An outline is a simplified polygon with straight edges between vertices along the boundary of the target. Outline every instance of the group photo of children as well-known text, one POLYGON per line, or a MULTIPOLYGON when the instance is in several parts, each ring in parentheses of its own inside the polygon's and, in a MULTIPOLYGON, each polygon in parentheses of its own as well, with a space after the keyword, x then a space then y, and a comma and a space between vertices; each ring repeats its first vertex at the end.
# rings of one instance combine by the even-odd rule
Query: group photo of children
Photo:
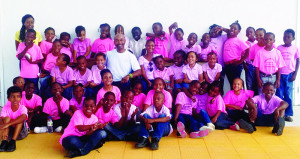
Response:
POLYGON ((145 32, 141 27, 126 28, 121 24, 114 26, 104 22, 97 24, 99 31, 98 38, 93 41, 87 36, 88 31, 84 25, 74 26, 73 32, 57 32, 54 27, 40 28, 43 32, 36 31, 34 15, 26 14, 21 19, 22 24, 14 36, 16 49, 15 56, 18 61, 20 75, 10 80, 12 85, 7 90, 7 102, 2 108, 0 118, 0 152, 14 152, 17 148, 16 141, 26 138, 28 134, 51 133, 60 133, 62 138, 58 141, 67 152, 71 158, 86 155, 91 151, 105 146, 105 142, 114 141, 134 141, 136 149, 148 147, 152 150, 159 150, 159 142, 172 133, 176 133, 178 138, 185 138, 202 139, 217 130, 229 129, 235 131, 245 130, 238 133, 255 133, 257 126, 265 126, 272 127, 272 134, 279 136, 284 132, 285 122, 293 122, 293 83, 297 76, 300 55, 297 47, 292 44, 295 39, 295 32, 293 27, 282 30, 283 40, 277 38, 271 30, 249 26, 241 26, 239 21, 228 21, 228 26, 223 26, 216 24, 210 24, 206 32, 186 32, 179 22, 163 25, 159 21, 152 24, 152 32, 145 32), (224 91, 226 76, 229 83, 230 91, 224 91), (239 38, 239 33, 247 36, 246 40, 239 38), (276 47, 275 40, 282 43, 276 47), (245 79, 242 78, 242 71, 245 71, 245 79), (130 31, 132 35, 128 36, 124 33, 130 31), (242 27, 246 32, 241 32, 242 27), (183 35, 188 35, 186 40, 183 35))

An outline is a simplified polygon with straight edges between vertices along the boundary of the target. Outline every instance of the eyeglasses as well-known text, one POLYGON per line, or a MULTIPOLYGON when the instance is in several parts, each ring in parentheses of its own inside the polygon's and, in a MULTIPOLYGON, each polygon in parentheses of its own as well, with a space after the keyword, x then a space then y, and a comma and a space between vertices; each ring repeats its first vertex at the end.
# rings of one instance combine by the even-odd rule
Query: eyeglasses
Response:
POLYGON ((151 62, 149 62, 149 69, 151 73, 153 70, 153 63, 151 62))

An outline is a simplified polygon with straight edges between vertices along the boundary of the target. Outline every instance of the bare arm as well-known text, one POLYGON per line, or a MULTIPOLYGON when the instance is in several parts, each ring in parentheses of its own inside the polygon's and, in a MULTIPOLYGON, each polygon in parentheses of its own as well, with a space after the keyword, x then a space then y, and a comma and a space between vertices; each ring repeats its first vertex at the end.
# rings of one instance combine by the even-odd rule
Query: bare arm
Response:
POLYGON ((174 117, 175 123, 179 122, 177 121, 180 113, 181 108, 181 104, 176 104, 176 109, 174 117))
POLYGON ((90 54, 91 48, 91 46, 88 46, 87 49, 86 53, 83 55, 86 57, 90 54))
POLYGON ((299 66, 299 58, 297 58, 296 61, 295 71, 294 71, 292 76, 290 80, 292 83, 296 78, 299 66))

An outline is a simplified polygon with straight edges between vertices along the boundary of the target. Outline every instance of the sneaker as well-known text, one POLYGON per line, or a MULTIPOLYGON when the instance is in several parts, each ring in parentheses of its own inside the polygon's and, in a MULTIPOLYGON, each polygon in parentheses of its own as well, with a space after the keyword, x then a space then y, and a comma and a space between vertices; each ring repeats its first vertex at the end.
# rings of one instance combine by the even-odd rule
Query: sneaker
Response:
POLYGON ((199 130, 199 131, 208 130, 210 132, 214 131, 215 130, 211 127, 206 126, 202 126, 199 130))
POLYGON ((182 122, 178 122, 177 125, 177 130, 182 138, 184 138, 188 135, 187 134, 185 131, 185 127, 183 123, 182 122))
POLYGON ((55 130, 55 132, 60 133, 62 132, 63 128, 62 126, 58 126, 55 130))
POLYGON ((254 132, 254 129, 251 124, 242 119, 241 119, 238 121, 239 123, 240 128, 245 129, 249 134, 250 132, 250 134, 254 132))
POLYGON ((238 122, 234 123, 236 124, 230 126, 230 130, 239 131, 240 129, 238 122))
POLYGON ((16 141, 14 140, 10 140, 8 143, 6 151, 8 152, 12 152, 16 150, 16 141))
POLYGON ((0 147, 0 152, 2 152, 6 151, 8 145, 8 141, 6 140, 2 140, 0 147))
POLYGON ((151 141, 150 148, 153 150, 158 150, 158 146, 159 148, 158 144, 159 142, 158 138, 152 138, 151 141))
POLYGON ((215 130, 215 125, 212 123, 207 123, 207 125, 210 129, 208 130, 213 130, 209 132, 211 132, 215 130))
POLYGON ((252 126, 254 130, 255 132, 256 130, 256 128, 255 123, 250 122, 250 123, 252 126))
POLYGON ((285 121, 289 122, 293 122, 293 120, 291 116, 286 116, 284 117, 285 121))
POLYGON ((206 130, 202 130, 195 132, 191 132, 190 134, 190 138, 198 138, 207 136, 209 134, 209 130, 207 128, 206 130))
POLYGON ((34 133, 46 133, 48 131, 47 127, 35 127, 34 129, 34 133))
POLYGON ((285 121, 283 117, 279 117, 278 122, 278 130, 274 133, 278 136, 282 135, 285 124, 285 121))
POLYGON ((149 138, 141 137, 140 138, 136 144, 135 145, 136 148, 142 148, 148 146, 150 143, 149 138))

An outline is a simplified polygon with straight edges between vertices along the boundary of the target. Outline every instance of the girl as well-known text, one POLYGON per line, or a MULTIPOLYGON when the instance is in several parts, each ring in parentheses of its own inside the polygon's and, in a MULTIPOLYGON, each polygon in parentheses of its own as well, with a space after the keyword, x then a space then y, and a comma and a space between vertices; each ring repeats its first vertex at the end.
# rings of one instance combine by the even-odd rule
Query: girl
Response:
POLYGON ((214 81, 219 81, 222 69, 222 67, 221 65, 217 63, 217 57, 216 53, 212 52, 211 52, 207 55, 208 63, 206 63, 202 65, 205 82, 206 81, 210 83, 212 83, 214 81))
POLYGON ((162 56, 158 56, 153 59, 153 60, 155 64, 156 68, 153 73, 154 78, 162 78, 165 82, 166 86, 166 90, 172 93, 174 86, 174 79, 173 81, 174 74, 171 68, 167 67, 164 66, 164 60, 162 56))
POLYGON ((197 43, 197 41, 198 37, 196 33, 190 33, 187 40, 188 41, 188 45, 184 45, 182 48, 183 52, 184 50, 186 54, 187 53, 191 51, 193 51, 197 53, 198 56, 201 52, 201 47, 195 43, 197 43))
POLYGON ((74 51, 71 43, 69 42, 71 38, 70 34, 66 32, 62 32, 60 35, 60 40, 62 45, 61 52, 62 53, 63 53, 69 56, 70 58, 70 62, 73 62, 73 51, 74 51))
POLYGON ((22 92, 24 89, 25 82, 24 78, 20 77, 22 76, 18 76, 14 78, 13 81, 13 86, 17 86, 17 87, 21 88, 22 92))
POLYGON ((153 33, 148 33, 146 34, 147 38, 147 40, 152 39, 153 39, 155 43, 155 47, 153 51, 153 53, 162 55, 164 57, 168 58, 168 51, 169 35, 163 31, 163 28, 161 23, 157 22, 158 23, 154 23, 152 26, 153 33))
POLYGON ((243 63, 246 58, 248 57, 249 53, 249 46, 243 41, 236 36, 240 33, 241 28, 240 24, 236 21, 230 25, 230 30, 228 33, 228 39, 224 44, 224 51, 223 58, 225 65, 224 71, 225 71, 227 77, 231 87, 232 89, 233 80, 236 78, 240 78, 243 67, 243 63))
POLYGON ((99 90, 97 94, 97 99, 96 101, 98 110, 99 108, 103 103, 103 101, 101 100, 106 92, 113 92, 115 94, 116 98, 116 103, 119 103, 121 97, 121 93, 119 88, 117 87, 112 85, 113 79, 112 73, 107 69, 103 69, 100 74, 101 74, 101 76, 104 86, 99 90))
POLYGON ((153 54, 154 48, 155 50, 155 45, 154 41, 150 39, 151 40, 147 40, 146 45, 146 54, 138 58, 138 61, 140 65, 143 79, 143 92, 147 92, 148 89, 152 87, 153 79, 154 81, 153 73, 155 69, 156 69, 154 64, 152 60, 155 57, 159 56, 161 54, 153 54))
POLYGON ((97 118, 93 113, 96 107, 94 98, 93 99, 88 98, 84 100, 84 105, 82 110, 77 110, 74 114, 68 126, 65 130, 61 138, 60 139, 60 143, 65 149, 70 151, 70 156, 71 158, 88 154, 91 150, 96 149, 102 146, 105 138, 107 134, 106 133, 103 129, 104 124, 99 124, 97 118))
POLYGON ((108 51, 110 51, 114 49, 114 42, 111 37, 110 30, 110 25, 106 23, 102 24, 101 24, 99 28, 100 30, 100 38, 96 39, 93 44, 91 48, 92 53, 91 56, 93 58, 95 54, 101 53, 100 52, 105 54, 108 51))
MULTIPOLYGON (((195 138, 204 137, 208 135, 209 131, 208 129, 198 131, 200 130, 198 129, 204 125, 202 123, 198 123, 197 121, 192 115, 193 110, 195 110, 197 106, 197 102, 193 102, 184 92, 181 92, 177 95, 175 105, 176 105, 176 109, 175 113, 174 118, 175 123, 177 123, 177 130, 182 138, 185 138, 187 134, 185 131, 185 125, 188 125, 190 132, 191 130, 190 136, 191 138, 195 138)), ((189 92, 194 96, 198 94, 201 86, 199 81, 195 80, 193 81, 192 81, 189 87, 189 92)))
MULTIPOLYGON (((200 56, 198 56, 198 60, 201 62, 205 62, 209 61, 207 59, 207 55, 211 52, 215 52, 217 55, 217 50, 214 45, 210 45, 211 39, 210 35, 208 33, 204 33, 202 36, 201 42, 202 42, 201 48, 201 52, 200 56)), ((200 54, 196 54, 198 55, 200 54)))
POLYGON ((173 59, 173 54, 174 56, 175 51, 179 50, 185 46, 187 45, 187 40, 183 39, 184 33, 182 29, 180 28, 178 28, 178 26, 177 22, 174 22, 174 23, 170 25, 169 29, 171 45, 169 53, 169 58, 173 59), (175 29, 174 35, 173 33, 173 29, 175 29))
MULTIPOLYGON (((34 17, 32 15, 28 14, 27 14, 23 16, 21 22, 22 22, 22 26, 19 32, 18 30, 15 35, 15 41, 16 49, 18 49, 19 44, 25 41, 26 32, 30 29, 34 29, 34 17)), ((38 44, 42 41, 42 37, 40 33, 38 32, 36 32, 36 36, 33 40, 36 45, 40 45, 38 44)))
POLYGON ((89 38, 86 38, 86 32, 84 27, 82 26, 78 26, 75 28, 75 32, 77 36, 78 37, 74 39, 73 44, 73 50, 74 48, 73 55, 73 60, 75 64, 77 62, 76 58, 82 55, 86 57, 86 58, 90 58, 91 44, 91 42, 89 38))
POLYGON ((149 91, 147 95, 144 103, 143 110, 144 112, 149 106, 153 105, 153 98, 154 94, 158 92, 162 92, 164 95, 164 105, 171 110, 172 108, 172 100, 173 100, 172 96, 169 92, 164 89, 165 87, 165 83, 163 79, 161 78, 155 78, 153 84, 153 89, 149 91))
POLYGON ((44 30, 46 40, 42 41, 39 46, 40 46, 42 54, 43 54, 43 55, 45 59, 47 55, 51 52, 52 44, 52 40, 54 39, 55 35, 55 30, 51 27, 49 27, 45 29, 45 32, 44 30))
POLYGON ((189 84, 190 83, 194 80, 198 80, 201 83, 203 80, 203 71, 201 65, 197 64, 196 62, 197 58, 197 54, 194 52, 189 52, 187 55, 187 60, 188 64, 183 67, 182 71, 184 75, 184 82, 189 84))
POLYGON ((139 111, 143 110, 143 104, 146 98, 146 96, 143 92, 142 94, 142 82, 140 81, 135 81, 132 86, 132 90, 134 94, 134 96, 132 104, 136 106, 141 110, 139 111))
POLYGON ((101 53, 96 54, 95 58, 96 62, 96 65, 93 65, 91 69, 92 73, 92 82, 90 83, 90 87, 92 87, 92 96, 95 97, 98 91, 103 87, 103 83, 102 82, 100 73, 101 71, 102 70, 106 68, 105 64, 106 62, 106 56, 105 54, 100 52, 101 53))
POLYGON ((92 81, 92 72, 87 67, 87 61, 86 57, 81 55, 82 56, 78 56, 76 60, 77 60, 78 64, 78 65, 77 69, 75 69, 73 74, 74 76, 74 84, 72 85, 82 84, 84 89, 85 89, 85 96, 91 96, 90 93, 91 93, 90 88, 89 86, 92 81))
POLYGON ((129 39, 126 35, 125 37, 124 28, 122 25, 119 24, 115 26, 115 31, 114 29, 115 35, 120 34, 124 35, 125 39, 125 43, 124 48, 127 49, 129 48, 129 39))
POLYGON ((174 81, 174 88, 176 92, 181 92, 183 87, 188 87, 183 85, 187 85, 183 82, 184 77, 184 73, 183 75, 182 70, 184 66, 184 62, 186 58, 186 54, 183 50, 179 50, 174 53, 174 57, 173 62, 174 60, 174 65, 170 66, 170 69, 173 71, 174 75, 173 77, 174 81))
POLYGON ((266 30, 263 28, 258 28, 255 32, 255 36, 257 43, 251 46, 249 53, 249 59, 253 61, 257 53, 257 51, 265 47, 264 35, 266 34, 266 30))
POLYGON ((20 140, 25 138, 28 134, 28 131, 26 126, 24 123, 25 121, 28 117, 27 113, 27 109, 24 105, 20 104, 20 101, 22 97, 22 91, 19 87, 15 86, 12 86, 7 90, 8 100, 11 103, 4 106, 1 111, 0 120, 0 125, 1 135, 2 141, 0 147, 0 152, 5 152, 3 151, 11 152, 16 150, 16 140, 20 140))
POLYGON ((84 94, 84 89, 82 84, 79 84, 75 86, 74 87, 73 91, 74 97, 70 100, 69 104, 70 102, 70 109, 73 113, 77 110, 82 110, 83 106, 83 104, 85 97, 83 96, 84 94))

